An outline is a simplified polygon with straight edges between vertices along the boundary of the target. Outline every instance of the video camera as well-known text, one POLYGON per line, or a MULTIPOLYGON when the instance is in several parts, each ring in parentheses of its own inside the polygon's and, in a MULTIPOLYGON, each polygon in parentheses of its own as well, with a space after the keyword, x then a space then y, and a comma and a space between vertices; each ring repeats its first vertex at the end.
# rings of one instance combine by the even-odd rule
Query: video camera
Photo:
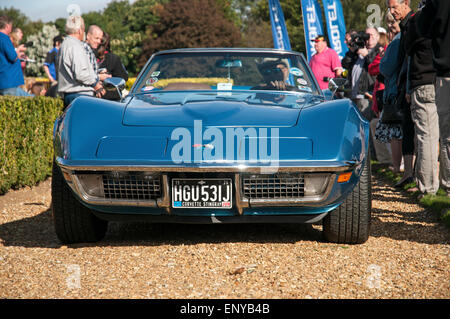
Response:
POLYGON ((370 39, 370 35, 364 32, 359 32, 357 33, 352 35, 351 38, 349 45, 350 47, 351 48, 356 50, 361 49, 366 47, 366 41, 370 39))

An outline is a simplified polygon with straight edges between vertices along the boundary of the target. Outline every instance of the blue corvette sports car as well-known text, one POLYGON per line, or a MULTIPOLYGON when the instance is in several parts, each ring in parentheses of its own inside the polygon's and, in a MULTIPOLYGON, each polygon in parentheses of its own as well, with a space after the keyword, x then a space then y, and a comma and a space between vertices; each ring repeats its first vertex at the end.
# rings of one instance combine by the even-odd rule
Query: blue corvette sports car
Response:
MULTIPOLYGON (((129 93, 118 102, 88 97, 78 97, 56 121, 54 127, 54 143, 55 157, 52 182, 52 205, 56 234, 63 243, 92 242, 100 240, 106 233, 108 221, 136 221, 191 223, 322 223, 324 236, 327 241, 342 243, 362 243, 368 240, 371 214, 371 181, 369 147, 369 125, 349 99, 326 99, 301 53, 271 49, 231 49, 211 48, 170 50, 154 54, 140 73, 129 93)), ((112 77, 103 83, 107 89, 122 92, 124 82, 112 77)))

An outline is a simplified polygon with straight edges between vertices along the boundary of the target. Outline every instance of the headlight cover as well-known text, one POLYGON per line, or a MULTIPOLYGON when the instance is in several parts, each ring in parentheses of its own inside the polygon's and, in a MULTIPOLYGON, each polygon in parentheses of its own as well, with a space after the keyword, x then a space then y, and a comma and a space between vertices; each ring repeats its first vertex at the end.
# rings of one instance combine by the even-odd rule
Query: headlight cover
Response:
POLYGON ((304 192, 305 196, 317 196, 322 195, 325 191, 329 181, 330 175, 331 174, 306 174, 304 175, 305 187, 304 192))
POLYGON ((102 175, 98 174, 78 174, 77 177, 80 184, 83 190, 86 194, 90 196, 103 198, 104 196, 104 192, 102 175))

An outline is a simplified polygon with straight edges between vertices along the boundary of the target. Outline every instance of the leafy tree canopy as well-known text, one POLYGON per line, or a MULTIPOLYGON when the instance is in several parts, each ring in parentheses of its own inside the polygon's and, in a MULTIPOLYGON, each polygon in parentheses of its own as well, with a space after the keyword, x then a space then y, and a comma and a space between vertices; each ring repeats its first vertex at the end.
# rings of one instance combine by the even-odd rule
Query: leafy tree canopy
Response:
POLYGON ((43 65, 46 57, 49 50, 53 48, 53 38, 59 34, 59 32, 54 25, 44 25, 40 31, 27 37, 27 41, 33 41, 33 46, 27 49, 27 54, 29 58, 36 62, 30 62, 26 64, 26 71, 28 76, 37 76, 42 77, 46 75, 43 69, 43 65))
POLYGON ((19 10, 12 7, 8 8, 4 7, 5 8, 0 8, 0 15, 5 15, 10 17, 13 21, 13 28, 17 27, 21 29, 24 34, 24 39, 27 34, 34 34, 41 30, 44 24, 42 21, 32 21, 24 14, 19 10))
POLYGON ((143 52, 140 62, 142 66, 154 52, 161 50, 186 47, 190 48, 197 47, 231 47, 239 45, 241 39, 239 30, 233 22, 229 21, 218 3, 213 0, 173 0, 162 7, 158 13, 159 22, 149 28, 148 33, 151 37, 146 38, 143 43, 143 52))

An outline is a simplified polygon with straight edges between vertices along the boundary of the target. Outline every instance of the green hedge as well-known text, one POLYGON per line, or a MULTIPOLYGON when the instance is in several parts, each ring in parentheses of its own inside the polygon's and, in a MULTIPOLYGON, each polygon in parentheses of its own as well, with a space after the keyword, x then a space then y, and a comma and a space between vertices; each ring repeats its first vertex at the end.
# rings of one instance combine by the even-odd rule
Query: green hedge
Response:
POLYGON ((26 185, 31 186, 45 179, 51 175, 51 169, 53 157, 53 145, 52 138, 54 121, 61 112, 63 108, 63 103, 61 99, 44 97, 24 98, 5 96, 0 96, 0 194, 4 194, 11 188, 18 188, 26 185))

